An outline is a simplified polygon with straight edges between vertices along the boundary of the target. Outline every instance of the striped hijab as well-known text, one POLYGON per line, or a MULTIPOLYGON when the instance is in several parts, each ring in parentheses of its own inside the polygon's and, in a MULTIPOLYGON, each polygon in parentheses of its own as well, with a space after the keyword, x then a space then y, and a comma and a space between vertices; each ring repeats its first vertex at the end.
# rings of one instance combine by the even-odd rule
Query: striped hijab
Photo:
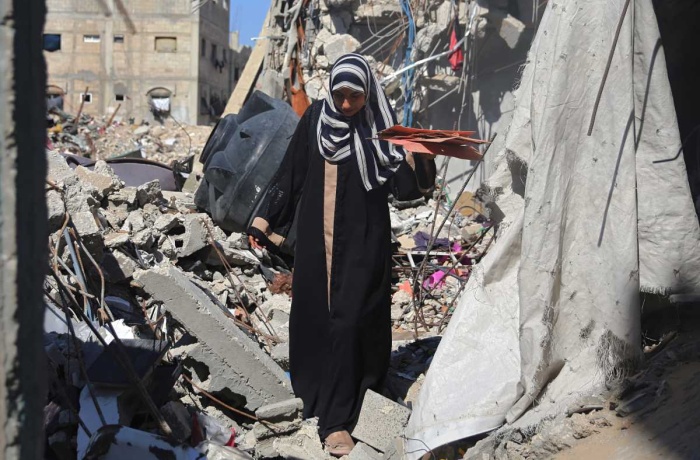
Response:
POLYGON ((370 69, 368 62, 359 54, 347 54, 340 58, 333 66, 330 77, 329 93, 324 101, 317 128, 317 138, 321 155, 330 163, 339 163, 349 158, 356 158, 364 188, 369 191, 382 185, 392 176, 406 156, 405 151, 400 147, 377 139, 377 133, 396 124, 396 117, 385 94, 370 69), (358 113, 351 118, 346 117, 336 110, 331 92, 344 87, 363 92, 366 96, 366 104, 358 113))

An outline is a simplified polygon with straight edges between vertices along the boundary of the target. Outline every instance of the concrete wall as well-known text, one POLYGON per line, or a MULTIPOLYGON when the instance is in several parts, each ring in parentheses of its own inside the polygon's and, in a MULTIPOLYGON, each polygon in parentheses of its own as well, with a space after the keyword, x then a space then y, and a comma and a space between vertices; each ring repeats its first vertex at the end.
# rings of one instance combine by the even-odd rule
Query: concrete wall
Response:
POLYGON ((0 17, 5 18, 0 24, 0 176, 0 450, 0 458, 36 460, 43 458, 43 408, 46 402, 46 366, 42 342, 43 321, 42 284, 47 262, 47 215, 44 194, 46 167, 44 148, 45 136, 45 113, 44 90, 46 79, 41 36, 45 12, 44 0, 0 0, 0 17))
POLYGON ((147 92, 154 88, 165 88, 171 92, 171 113, 177 120, 193 124, 199 121, 199 91, 204 86, 213 88, 217 94, 228 90, 228 68, 220 73, 208 60, 206 65, 200 57, 200 35, 208 42, 217 41, 221 60, 227 47, 229 15, 220 0, 208 4, 194 13, 189 0, 63 0, 49 0, 46 33, 61 34, 61 51, 46 52, 49 74, 49 84, 61 87, 66 92, 64 109, 71 113, 77 112, 85 87, 90 87, 92 102, 85 104, 84 112, 94 115, 110 115, 120 103, 118 117, 152 120, 147 92), (175 38, 175 49, 158 49, 157 40, 175 38), (86 42, 85 35, 99 35, 99 42, 86 42), (125 93, 123 102, 116 99, 119 93, 125 93))

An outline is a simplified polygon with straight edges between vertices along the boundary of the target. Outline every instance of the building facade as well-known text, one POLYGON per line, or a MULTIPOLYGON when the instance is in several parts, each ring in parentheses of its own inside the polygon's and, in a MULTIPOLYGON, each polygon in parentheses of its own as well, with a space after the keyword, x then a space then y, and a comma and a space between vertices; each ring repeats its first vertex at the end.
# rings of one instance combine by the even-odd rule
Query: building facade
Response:
POLYGON ((221 114, 231 92, 231 51, 229 47, 229 0, 47 0, 48 15, 44 31, 44 47, 48 70, 47 98, 62 106, 66 112, 75 114, 83 100, 83 112, 92 115, 111 115, 119 106, 118 117, 138 121, 172 117, 181 122, 192 124, 209 124, 221 114))

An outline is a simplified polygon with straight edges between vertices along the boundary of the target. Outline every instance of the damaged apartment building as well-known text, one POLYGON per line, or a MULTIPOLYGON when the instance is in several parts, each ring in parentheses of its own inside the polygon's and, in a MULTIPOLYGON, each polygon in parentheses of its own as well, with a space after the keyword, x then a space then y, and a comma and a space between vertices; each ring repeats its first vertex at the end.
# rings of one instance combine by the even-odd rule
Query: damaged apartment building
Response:
MULTIPOLYGON (((480 139, 491 139, 499 129, 508 125, 514 105, 513 91, 546 3, 530 0, 484 0, 474 1, 452 0, 310 0, 299 2, 272 0, 270 12, 262 34, 265 39, 257 41, 260 59, 251 61, 247 73, 260 74, 255 84, 238 89, 230 111, 235 113, 250 90, 259 89, 274 97, 291 98, 290 88, 303 88, 311 101, 325 97, 330 67, 337 58, 348 52, 359 52, 370 61, 394 105, 400 124, 423 128, 474 130, 480 139)), ((447 167, 447 186, 459 187, 477 163, 454 160, 447 167)), ((471 183, 479 185, 492 171, 493 166, 487 157, 471 183)))
POLYGON ((78 113, 82 103, 82 112, 91 115, 110 115, 116 111, 119 118, 140 121, 172 117, 186 124, 209 124, 221 114, 235 82, 234 75, 241 70, 248 48, 231 49, 229 33, 229 0, 200 1, 184 0, 161 1, 153 0, 47 0, 48 13, 44 33, 44 49, 48 67, 47 102, 71 113, 78 113))

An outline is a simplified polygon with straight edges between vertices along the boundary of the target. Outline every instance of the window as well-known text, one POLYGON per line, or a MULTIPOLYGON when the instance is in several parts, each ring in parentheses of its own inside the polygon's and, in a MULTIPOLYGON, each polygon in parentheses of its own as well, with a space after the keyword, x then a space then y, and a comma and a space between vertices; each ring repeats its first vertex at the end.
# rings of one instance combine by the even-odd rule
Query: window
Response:
POLYGON ((88 35, 83 35, 83 42, 86 43, 99 43, 100 41, 100 35, 98 34, 86 34, 88 35))
POLYGON ((87 103, 92 103, 92 94, 90 93, 81 93, 81 98, 82 102, 87 103))
POLYGON ((114 43, 124 43, 124 35, 118 34, 116 35, 114 35, 114 43))
POLYGON ((211 57, 212 59, 216 59, 217 55, 217 45, 213 43, 212 42, 211 49, 211 57))
POLYGON ((175 53, 177 50, 177 37, 155 37, 155 49, 157 52, 170 53, 175 53))
POLYGON ((206 41, 203 37, 201 40, 201 52, 200 50, 201 57, 206 57, 206 41))
POLYGON ((43 49, 49 52, 53 52, 57 51, 61 49, 61 34, 43 34, 43 49))
POLYGON ((116 94, 115 96, 115 100, 120 102, 125 100, 125 96, 122 94, 116 94))

